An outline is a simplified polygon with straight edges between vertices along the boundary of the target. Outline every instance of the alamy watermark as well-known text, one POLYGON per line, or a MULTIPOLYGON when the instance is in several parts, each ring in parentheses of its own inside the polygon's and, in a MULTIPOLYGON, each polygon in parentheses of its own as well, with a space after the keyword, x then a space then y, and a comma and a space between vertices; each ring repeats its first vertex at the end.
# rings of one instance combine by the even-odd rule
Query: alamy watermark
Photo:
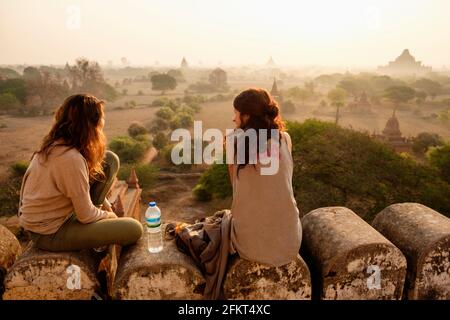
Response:
POLYGON ((246 163, 246 157, 248 164, 261 164, 260 175, 273 175, 277 173, 279 168, 279 164, 280 146, 279 141, 280 133, 278 129, 260 129, 256 130, 252 128, 245 130, 239 128, 235 129, 226 129, 226 140, 221 130, 214 128, 208 128, 203 134, 202 121, 194 121, 193 138, 189 130, 180 128, 173 131, 170 136, 171 141, 179 141, 171 150, 171 159, 174 164, 199 164, 203 163, 210 164, 216 163, 223 164, 224 146, 225 139, 226 161, 227 164, 242 164, 246 163), (204 149, 203 142, 210 142, 204 149), (270 131, 270 143, 268 143, 269 133, 270 131))
POLYGON ((379 266, 375 265, 369 265, 367 268, 366 272, 371 274, 367 279, 367 286, 369 290, 372 289, 381 289, 381 271, 379 266))
POLYGON ((66 22, 66 28, 70 30, 77 30, 81 28, 81 9, 79 5, 71 5, 67 7, 66 8, 67 17, 66 22))
POLYGON ((66 287, 70 290, 80 290, 81 288, 81 270, 79 266, 77 265, 71 264, 71 265, 67 267, 66 271, 69 275, 69 276, 66 281, 66 287))

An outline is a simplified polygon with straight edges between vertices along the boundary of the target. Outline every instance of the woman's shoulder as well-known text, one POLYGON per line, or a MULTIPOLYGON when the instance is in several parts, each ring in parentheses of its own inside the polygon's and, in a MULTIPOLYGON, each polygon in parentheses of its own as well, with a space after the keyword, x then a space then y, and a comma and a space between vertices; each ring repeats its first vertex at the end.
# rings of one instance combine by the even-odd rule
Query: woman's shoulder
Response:
POLYGON ((292 141, 290 136, 288 132, 284 131, 282 131, 282 135, 285 137, 289 151, 292 152, 292 141))
POLYGON ((291 140, 291 138, 288 132, 286 131, 281 131, 282 134, 286 139, 291 140))
POLYGON ((54 152, 53 161, 59 163, 63 164, 66 163, 73 163, 84 164, 86 161, 82 154, 75 148, 73 147, 61 145, 58 145, 53 148, 52 152, 54 152))

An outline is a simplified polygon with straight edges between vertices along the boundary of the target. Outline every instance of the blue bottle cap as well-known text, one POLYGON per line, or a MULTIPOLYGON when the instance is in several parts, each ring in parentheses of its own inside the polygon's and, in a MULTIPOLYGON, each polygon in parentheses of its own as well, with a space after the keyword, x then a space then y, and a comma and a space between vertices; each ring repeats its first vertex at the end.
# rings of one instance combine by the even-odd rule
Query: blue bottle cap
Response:
POLYGON ((156 202, 152 201, 153 202, 149 202, 149 206, 152 207, 156 206, 156 202))

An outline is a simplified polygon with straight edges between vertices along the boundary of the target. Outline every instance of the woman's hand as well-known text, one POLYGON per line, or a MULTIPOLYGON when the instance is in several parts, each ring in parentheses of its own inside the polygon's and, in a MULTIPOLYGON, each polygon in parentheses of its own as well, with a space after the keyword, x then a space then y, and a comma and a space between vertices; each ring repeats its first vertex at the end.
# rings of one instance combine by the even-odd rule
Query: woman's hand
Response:
POLYGON ((119 217, 114 213, 114 212, 110 211, 107 216, 106 219, 115 219, 119 217))
POLYGON ((103 209, 107 211, 113 212, 113 211, 109 202, 108 200, 107 202, 106 198, 104 202, 103 201, 102 209, 103 209))

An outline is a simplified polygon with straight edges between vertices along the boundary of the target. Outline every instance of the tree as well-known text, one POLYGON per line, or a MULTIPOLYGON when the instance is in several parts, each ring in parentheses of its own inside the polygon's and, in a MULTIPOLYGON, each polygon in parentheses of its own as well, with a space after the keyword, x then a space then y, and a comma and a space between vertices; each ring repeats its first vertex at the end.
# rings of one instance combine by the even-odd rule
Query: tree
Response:
POLYGON ((383 76, 375 76, 371 77, 369 81, 371 85, 371 86, 375 91, 379 93, 383 92, 388 88, 397 85, 396 81, 390 77, 386 75, 381 75, 383 76))
POLYGON ((227 74, 224 70, 220 68, 216 68, 210 73, 209 78, 209 83, 215 88, 219 90, 226 90, 228 89, 227 78, 227 74))
POLYGON ((16 71, 12 69, 8 68, 0 68, 0 80, 1 78, 5 79, 9 79, 20 78, 20 74, 16 71))
POLYGON ((442 178, 450 184, 450 142, 447 142, 445 145, 436 147, 431 147, 427 154, 430 164, 438 169, 442 173, 442 178))
POLYGON ((396 104, 402 103, 406 103, 407 102, 415 97, 415 91, 414 89, 407 86, 394 86, 387 88, 384 93, 384 96, 396 104))
POLYGON ((71 92, 79 92, 88 91, 95 95, 101 99, 113 100, 117 98, 117 91, 111 85, 107 84, 103 76, 102 70, 100 66, 97 62, 89 60, 85 58, 78 58, 76 61, 74 67, 67 64, 66 68, 69 74, 69 77, 71 81, 71 92))
POLYGON ((152 141, 153 146, 158 150, 160 150, 162 149, 170 143, 169 139, 166 134, 165 134, 162 132, 158 132, 155 136, 152 141))
POLYGON ((363 89, 359 81, 355 79, 351 78, 347 78, 349 79, 344 79, 339 82, 337 86, 339 88, 343 89, 348 92, 351 96, 356 97, 357 97, 362 93, 363 89))
POLYGON ((416 99, 415 101, 418 106, 419 106, 423 105, 426 99, 427 95, 427 93, 423 91, 416 91, 415 95, 416 99))
POLYGON ((156 135, 158 133, 166 130, 169 129, 169 122, 166 120, 161 118, 157 118, 157 119, 150 121, 146 123, 146 128, 147 128, 149 133, 156 135))
POLYGON ((290 100, 287 100, 282 103, 282 111, 286 114, 290 114, 295 113, 296 109, 296 107, 294 103, 290 100))
POLYGON ((143 156, 150 146, 150 144, 146 141, 142 141, 136 140, 128 136, 119 136, 112 139, 109 145, 109 149, 117 154, 121 160, 121 161, 130 163, 139 161, 143 156))
POLYGON ((440 111, 438 115, 438 119, 444 123, 446 124, 450 124, 450 107, 449 109, 443 110, 440 111))
POLYGON ((26 83, 24 79, 8 79, 4 80, 0 80, 0 94, 9 93, 13 94, 22 104, 24 104, 26 100, 27 94, 27 87, 26 83))
POLYGON ((128 134, 132 137, 135 137, 139 135, 142 135, 147 133, 147 129, 140 123, 138 122, 134 122, 129 126, 128 130, 128 134))
POLYGON ((330 91, 329 91, 327 96, 330 101, 331 101, 332 105, 336 106, 336 117, 335 122, 337 125, 339 118, 339 112, 340 108, 344 105, 345 101, 346 101, 347 95, 346 91, 341 88, 336 88, 330 91))
POLYGON ((415 153, 420 154, 425 154, 427 151, 429 147, 433 147, 440 146, 444 144, 443 138, 439 135, 435 133, 427 132, 420 132, 413 140, 413 144, 412 148, 415 153))
POLYGON ((309 99, 312 95, 310 91, 311 90, 300 88, 296 86, 287 90, 287 96, 294 98, 292 99, 300 100, 302 104, 303 106, 305 102, 305 101, 309 99))
POLYGON ((418 80, 413 84, 414 89, 415 88, 420 89, 426 92, 432 99, 433 100, 435 99, 436 95, 440 94, 442 90, 442 88, 441 84, 435 81, 430 80, 430 79, 423 78, 418 80))
POLYGON ((309 91, 311 95, 314 95, 315 93, 316 84, 312 81, 307 81, 306 83, 305 81, 304 88, 309 91))
POLYGON ((86 87, 89 82, 104 82, 102 71, 98 63, 94 61, 89 61, 88 59, 81 57, 76 60, 74 67, 67 64, 67 68, 71 81, 72 89, 76 91, 86 87))
POLYGON ((20 101, 11 93, 7 92, 7 93, 0 94, 0 111, 8 111, 13 110, 17 108, 21 105, 20 101))
POLYGON ((33 67, 28 67, 24 69, 23 74, 23 79, 29 83, 31 82, 34 83, 39 83, 39 85, 42 81, 42 77, 41 73, 37 68, 33 67))
POLYGON ((344 75, 339 73, 336 73, 332 74, 324 74, 319 76, 314 79, 314 82, 317 83, 324 85, 331 86, 335 86, 344 76, 344 75))
POLYGON ((170 107, 164 106, 166 107, 162 107, 156 112, 156 116, 162 119, 167 120, 171 120, 173 117, 175 113, 174 112, 170 107))
POLYGON ((184 128, 190 128, 193 124, 194 120, 192 115, 182 112, 184 113, 181 113, 177 114, 175 118, 174 117, 170 123, 170 125, 171 129, 184 128))
POLYGON ((166 90, 173 90, 177 87, 177 82, 175 78, 167 74, 156 74, 158 75, 153 75, 151 78, 152 86, 152 90, 158 91, 162 91, 161 94, 162 95, 164 94, 166 90))
POLYGON ((167 73, 167 74, 176 79, 178 83, 181 83, 186 82, 186 81, 182 72, 178 69, 170 69, 167 73))

